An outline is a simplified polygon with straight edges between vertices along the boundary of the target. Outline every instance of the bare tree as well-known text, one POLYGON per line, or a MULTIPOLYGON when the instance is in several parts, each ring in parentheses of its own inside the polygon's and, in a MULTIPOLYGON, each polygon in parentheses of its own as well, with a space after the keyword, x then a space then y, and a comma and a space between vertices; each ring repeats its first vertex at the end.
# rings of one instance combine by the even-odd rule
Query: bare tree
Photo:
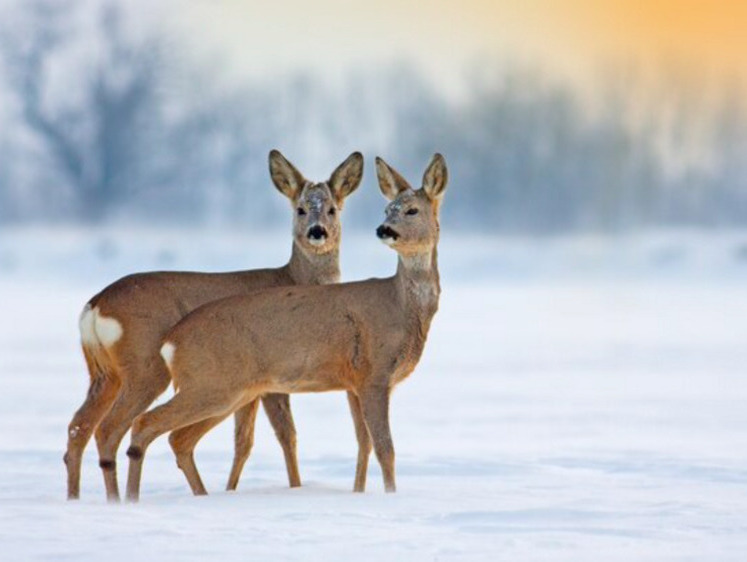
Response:
POLYGON ((158 45, 154 42, 133 43, 124 35, 121 11, 113 2, 102 4, 100 11, 101 32, 100 43, 71 82, 79 84, 83 94, 76 102, 65 105, 48 103, 49 74, 55 61, 53 55, 75 40, 77 30, 72 16, 77 6, 75 1, 34 0, 25 4, 22 25, 6 22, 0 30, 0 44, 7 63, 10 86, 19 100, 23 122, 37 138, 67 184, 72 188, 81 220, 92 221, 102 220, 111 207, 144 186, 142 155, 147 149, 147 133, 155 115, 157 88, 158 45))

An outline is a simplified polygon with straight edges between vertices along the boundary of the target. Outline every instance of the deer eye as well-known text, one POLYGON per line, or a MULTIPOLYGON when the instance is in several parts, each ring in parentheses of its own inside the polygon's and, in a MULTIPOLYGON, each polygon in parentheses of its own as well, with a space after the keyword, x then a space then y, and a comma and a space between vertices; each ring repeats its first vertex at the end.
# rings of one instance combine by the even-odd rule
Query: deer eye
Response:
POLYGON ((406 215, 414 215, 418 214, 419 210, 416 208, 411 208, 406 211, 406 215))
POLYGON ((336 211, 335 207, 331 207, 328 212, 329 215, 334 216, 336 213, 336 211))
POLYGON ((300 216, 304 216, 307 214, 305 210, 303 208, 299 207, 297 210, 297 215, 300 216))

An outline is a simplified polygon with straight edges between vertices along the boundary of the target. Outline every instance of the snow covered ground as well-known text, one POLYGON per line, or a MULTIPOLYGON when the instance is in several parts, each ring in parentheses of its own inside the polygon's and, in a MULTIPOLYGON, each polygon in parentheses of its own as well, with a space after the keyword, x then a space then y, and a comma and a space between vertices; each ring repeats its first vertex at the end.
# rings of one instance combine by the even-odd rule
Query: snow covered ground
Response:
MULTIPOLYGON (((356 445, 344 394, 293 396, 304 488, 288 490, 281 452, 262 413, 259 417, 256 444, 237 493, 222 492, 231 460, 231 422, 214 430, 198 448, 197 461, 211 496, 192 498, 163 437, 150 448, 145 465, 140 505, 106 505, 94 445, 86 451, 81 502, 66 503, 63 457, 67 421, 84 397, 87 379, 77 342, 77 315, 88 297, 117 276, 136 269, 165 268, 220 269, 280 264, 289 251, 287 236, 271 234, 260 241, 246 235, 111 231, 0 231, 0 556, 4 560, 246 559, 251 560, 530 560, 577 561, 684 560, 743 561, 747 544, 747 233, 708 237, 695 233, 650 234, 620 239, 581 238, 533 240, 445 236, 441 253, 443 296, 424 357, 415 373, 394 393, 392 420, 397 458, 398 494, 384 495, 377 463, 372 459, 367 494, 352 495, 356 445)), ((346 279, 392 273, 395 255, 363 234, 345 240, 343 263, 346 279)), ((125 481, 125 446, 120 451, 120 485, 125 481)))

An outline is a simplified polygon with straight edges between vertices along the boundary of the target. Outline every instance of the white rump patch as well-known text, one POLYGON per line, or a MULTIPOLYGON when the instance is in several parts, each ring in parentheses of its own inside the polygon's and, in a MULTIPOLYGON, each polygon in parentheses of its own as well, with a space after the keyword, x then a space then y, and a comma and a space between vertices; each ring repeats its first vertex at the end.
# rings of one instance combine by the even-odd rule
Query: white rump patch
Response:
POLYGON ((79 327, 82 344, 90 346, 98 343, 97 337, 95 331, 95 312, 88 302, 81 313, 79 320, 79 327))
POLYGON ((108 348, 117 342, 121 337, 123 333, 123 328, 119 321, 114 318, 101 315, 97 306, 94 310, 96 315, 95 322, 95 331, 99 341, 103 346, 108 348))
POLYGON ((98 307, 92 308, 90 304, 86 304, 80 316, 79 325, 82 345, 92 346, 101 345, 108 348, 114 344, 122 337, 123 329, 119 321, 114 318, 102 316, 99 311, 98 307))
POLYGON ((174 344, 170 342, 165 342, 161 348, 160 353, 166 364, 169 369, 171 369, 174 355, 176 348, 174 344))

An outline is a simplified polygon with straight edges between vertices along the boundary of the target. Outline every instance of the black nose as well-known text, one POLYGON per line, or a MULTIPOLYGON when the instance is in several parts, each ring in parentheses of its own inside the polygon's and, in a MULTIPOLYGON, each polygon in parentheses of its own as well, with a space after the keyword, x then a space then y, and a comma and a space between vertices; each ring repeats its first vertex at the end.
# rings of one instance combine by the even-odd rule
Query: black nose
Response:
POLYGON ((307 235, 309 239, 320 240, 327 237, 327 232, 325 228, 319 225, 313 225, 308 231, 307 235))
POLYGON ((380 225, 376 231, 378 238, 382 239, 391 238, 395 240, 399 237, 398 233, 390 227, 386 225, 380 225))

